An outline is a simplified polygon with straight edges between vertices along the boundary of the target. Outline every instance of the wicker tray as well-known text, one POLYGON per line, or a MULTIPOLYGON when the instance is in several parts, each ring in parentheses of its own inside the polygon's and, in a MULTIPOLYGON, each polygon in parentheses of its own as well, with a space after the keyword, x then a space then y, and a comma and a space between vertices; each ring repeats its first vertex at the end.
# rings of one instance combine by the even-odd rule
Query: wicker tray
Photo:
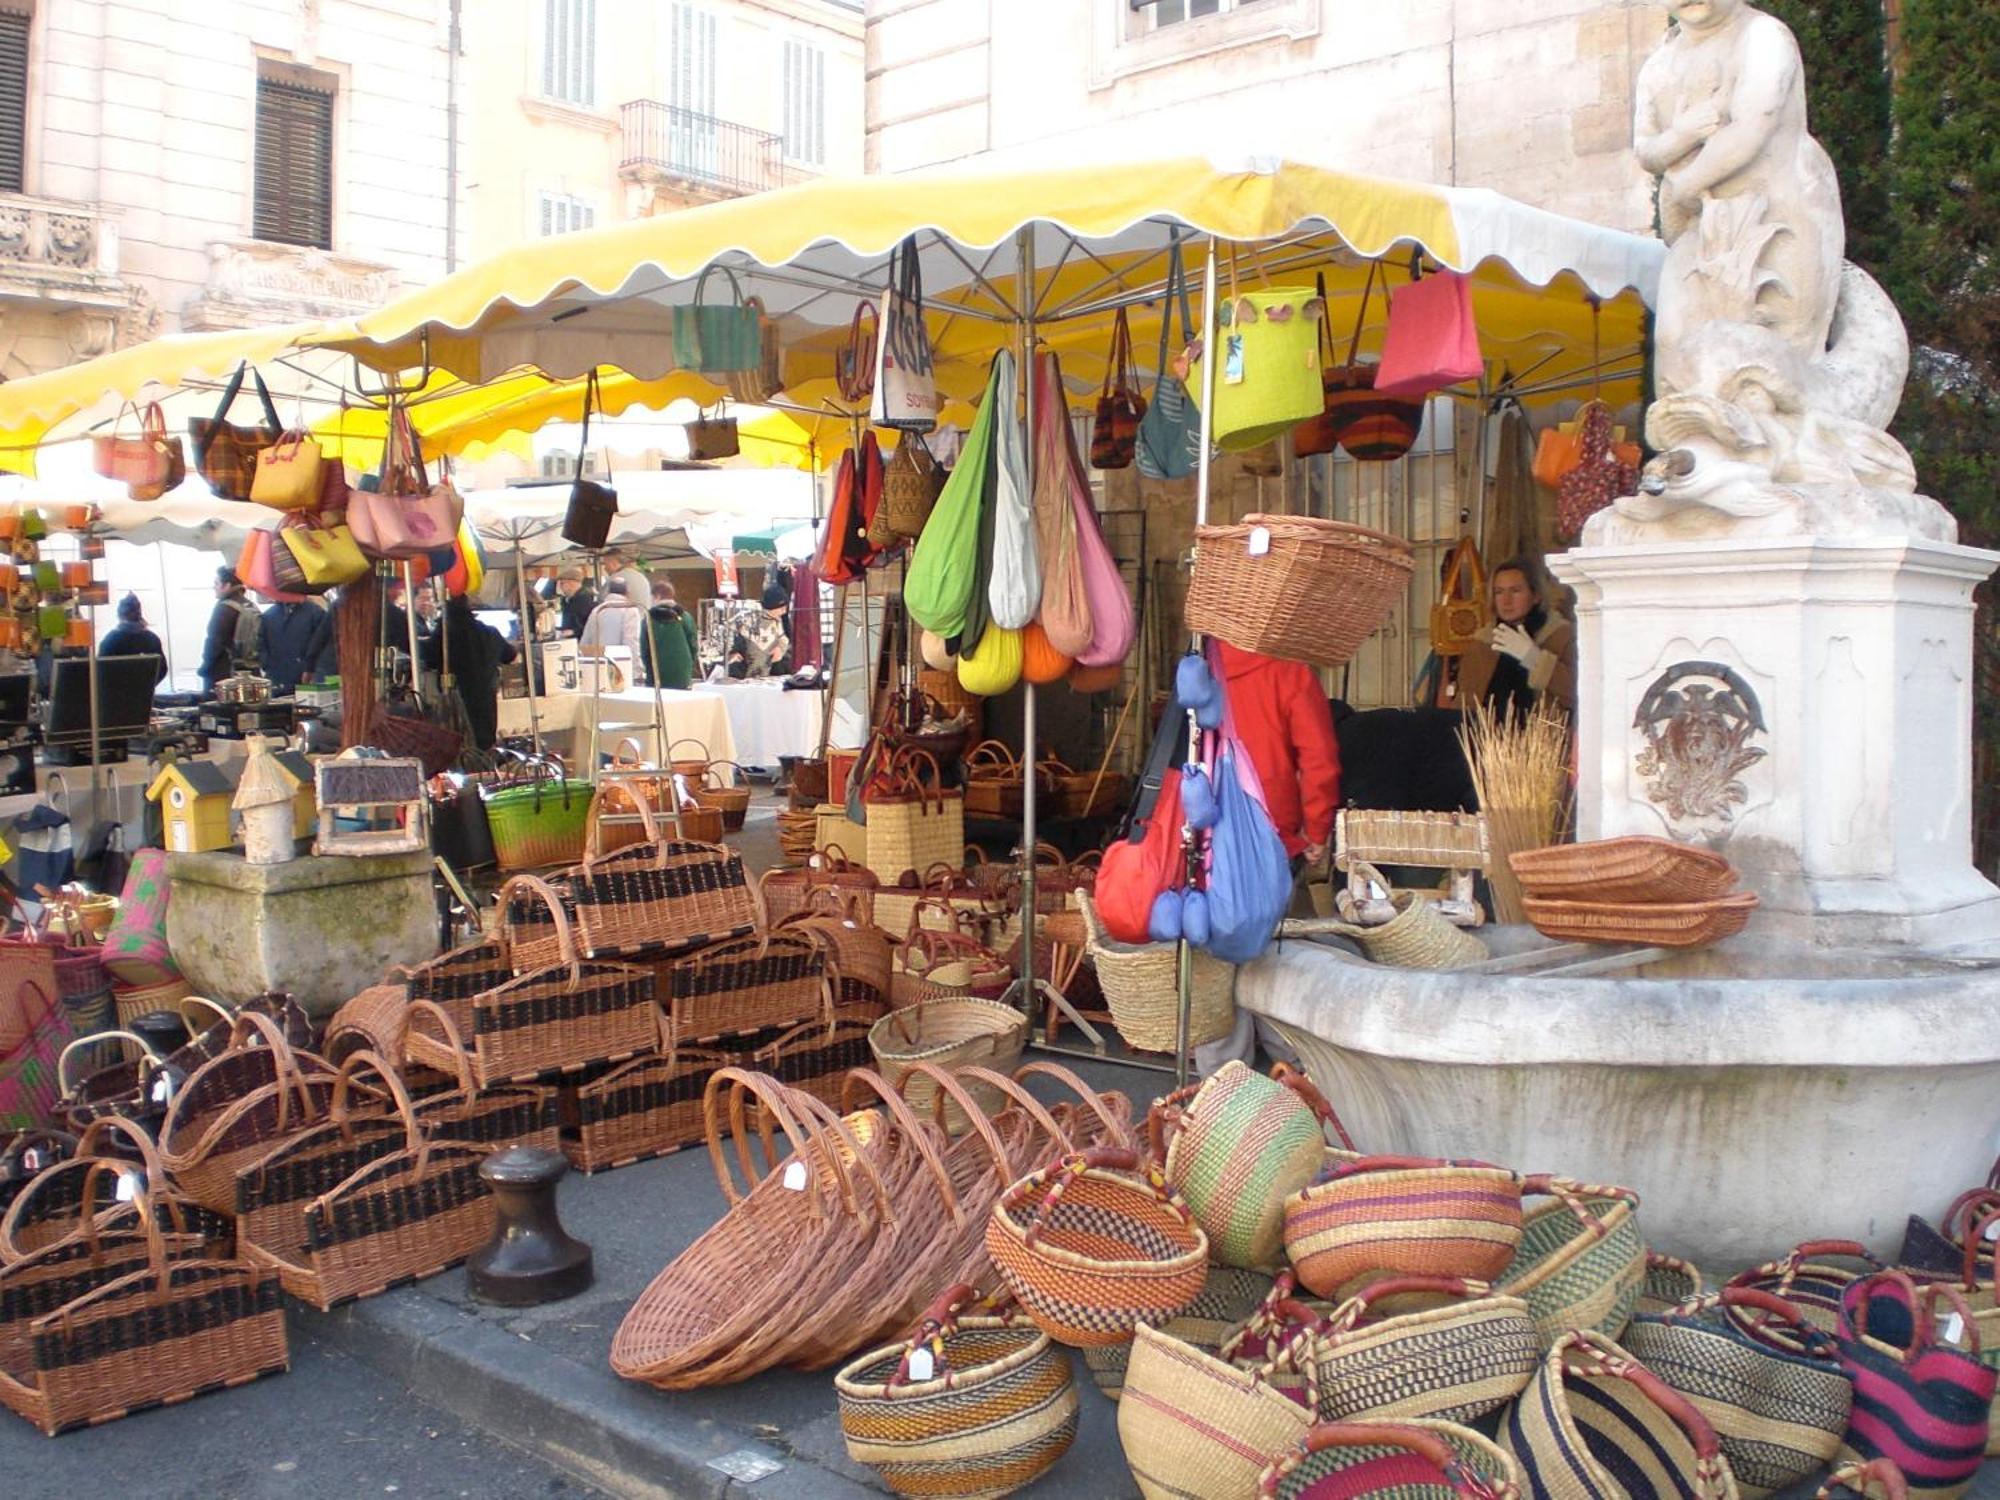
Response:
POLYGON ((1381 624, 1407 587, 1414 567, 1409 544, 1398 537, 1335 521, 1252 513, 1237 525, 1196 527, 1197 550, 1184 613, 1190 630, 1218 636, 1240 649, 1325 666, 1342 666, 1381 624), (1253 533, 1266 533, 1259 555, 1251 556, 1253 533))
POLYGON ((1710 901, 1727 895, 1736 884, 1738 874, 1725 858, 1711 851, 1658 837, 1638 835, 1557 846, 1511 853, 1509 863, 1527 896, 1550 900, 1572 900, 1603 903, 1681 903, 1710 901))
POLYGON ((1716 942, 1741 932, 1758 901, 1754 893, 1743 892, 1713 900, 1678 903, 1620 903, 1596 901, 1562 901, 1528 897, 1523 902, 1529 922, 1543 935, 1557 940, 1635 944, 1664 947, 1694 947, 1716 942))

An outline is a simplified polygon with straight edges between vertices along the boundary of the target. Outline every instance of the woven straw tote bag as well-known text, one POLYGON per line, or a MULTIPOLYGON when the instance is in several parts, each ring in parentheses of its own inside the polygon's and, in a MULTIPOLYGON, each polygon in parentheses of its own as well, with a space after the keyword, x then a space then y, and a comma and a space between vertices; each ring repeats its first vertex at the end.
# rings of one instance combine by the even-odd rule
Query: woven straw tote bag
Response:
POLYGON ((1310 1428, 1316 1391, 1302 1405, 1270 1383, 1270 1365, 1245 1371, 1143 1324, 1135 1330, 1122 1397, 1118 1404, 1118 1432, 1128 1466, 1145 1500, 1181 1500, 1187 1496, 1218 1497, 1251 1495, 1265 1465, 1293 1447, 1310 1428))
POLYGON ((1624 1187, 1587 1185, 1539 1174, 1522 1181, 1523 1196, 1554 1195, 1557 1201, 1532 1211, 1525 1219, 1519 1247, 1512 1261, 1495 1281, 1495 1289, 1526 1299, 1546 1346, 1571 1329, 1591 1329, 1613 1339, 1620 1337, 1636 1307, 1645 1272, 1645 1250, 1636 1219, 1638 1193, 1624 1187))
POLYGON ((1514 1171, 1485 1163, 1413 1157, 1377 1156, 1334 1162, 1312 1184, 1285 1200, 1284 1246, 1302 1284, 1321 1296, 1334 1296, 1354 1278, 1368 1272, 1491 1280, 1506 1268, 1522 1236, 1521 1179, 1514 1171))

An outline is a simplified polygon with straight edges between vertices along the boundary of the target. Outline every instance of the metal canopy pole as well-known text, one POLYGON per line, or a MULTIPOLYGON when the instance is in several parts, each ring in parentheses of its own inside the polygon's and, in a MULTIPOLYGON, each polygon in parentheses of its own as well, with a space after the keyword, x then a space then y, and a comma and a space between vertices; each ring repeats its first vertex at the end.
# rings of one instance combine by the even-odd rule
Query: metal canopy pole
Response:
POLYGON ((514 542, 514 558, 517 586, 517 597, 521 623, 522 648, 524 653, 528 708, 532 739, 537 760, 544 754, 537 702, 539 641, 534 636, 531 623, 532 617, 523 559, 522 538, 517 535, 514 542))

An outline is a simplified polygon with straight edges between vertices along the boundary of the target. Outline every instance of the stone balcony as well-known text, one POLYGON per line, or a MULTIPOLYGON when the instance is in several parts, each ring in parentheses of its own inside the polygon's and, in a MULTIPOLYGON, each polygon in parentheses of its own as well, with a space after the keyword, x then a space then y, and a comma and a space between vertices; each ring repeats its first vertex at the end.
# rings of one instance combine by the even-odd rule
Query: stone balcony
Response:
POLYGON ((205 287, 183 307, 182 326, 189 331, 241 328, 359 315, 373 310, 395 295, 402 277, 395 266, 340 253, 261 240, 217 240, 209 244, 210 265, 205 287))
POLYGON ((0 195, 0 301, 22 301, 116 315, 125 312, 131 304, 131 290, 120 277, 118 224, 115 215, 96 205, 5 192, 0 195))
POLYGON ((804 181, 815 175, 812 170, 785 160, 783 136, 649 99, 627 102, 620 109, 622 145, 619 174, 629 184, 653 196, 651 211, 758 193, 804 181))

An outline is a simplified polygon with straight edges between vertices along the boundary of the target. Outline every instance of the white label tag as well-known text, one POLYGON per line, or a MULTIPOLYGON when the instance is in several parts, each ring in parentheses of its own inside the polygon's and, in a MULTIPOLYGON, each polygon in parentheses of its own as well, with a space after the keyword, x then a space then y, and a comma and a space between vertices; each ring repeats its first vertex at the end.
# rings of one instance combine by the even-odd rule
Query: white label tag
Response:
POLYGON ((24 1152, 21 1161, 22 1168, 29 1172, 34 1172, 39 1170, 41 1164, 39 1150, 31 1148, 24 1152))
POLYGON ((1248 537, 1246 551, 1248 556, 1255 557, 1267 554, 1270 550, 1271 536, 1268 527, 1258 526, 1252 529, 1248 537))
POLYGON ((1964 1331, 1964 1320, 1961 1314, 1954 1311, 1947 1320, 1942 1331, 1943 1342, 1954 1344, 1960 1342, 1964 1331))
POLYGON ((804 1191, 807 1180, 807 1168, 802 1161, 794 1160, 785 1167, 781 1181, 784 1188, 795 1191, 804 1191))
POLYGON ((156 1076, 150 1090, 150 1100, 155 1103, 167 1103, 171 1099, 173 1084, 171 1077, 163 1072, 156 1076))
POLYGON ((908 1369, 910 1380, 919 1382, 933 1380, 935 1373, 935 1362, 931 1351, 927 1348, 920 1347, 911 1352, 908 1369))
POLYGON ((133 1201, 138 1191, 140 1180, 136 1173, 127 1172, 119 1174, 114 1193, 115 1201, 123 1203, 133 1201))
POLYGON ((1986 1227, 1982 1237, 1989 1242, 2000 1242, 2000 1216, 1996 1216, 1986 1227))

